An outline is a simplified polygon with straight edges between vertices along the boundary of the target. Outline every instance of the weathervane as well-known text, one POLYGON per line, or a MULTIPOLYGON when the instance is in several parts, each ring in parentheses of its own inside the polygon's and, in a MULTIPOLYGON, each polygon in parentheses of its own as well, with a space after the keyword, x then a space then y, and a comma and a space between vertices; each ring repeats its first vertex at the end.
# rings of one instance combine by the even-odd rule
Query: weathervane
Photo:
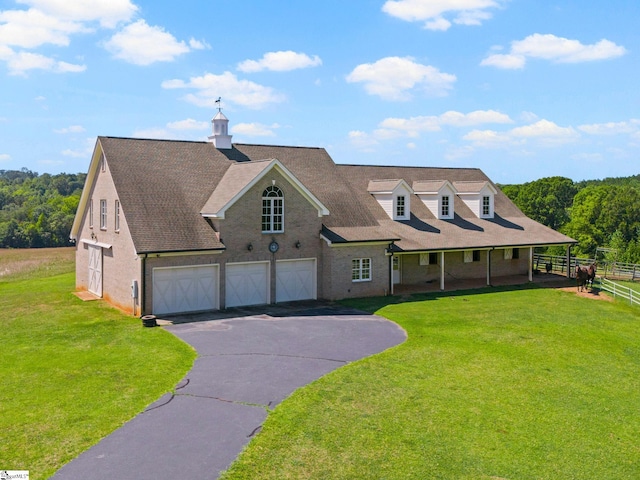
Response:
POLYGON ((215 103, 217 106, 219 112, 221 112, 221 97, 217 97, 219 98, 215 101, 215 103))

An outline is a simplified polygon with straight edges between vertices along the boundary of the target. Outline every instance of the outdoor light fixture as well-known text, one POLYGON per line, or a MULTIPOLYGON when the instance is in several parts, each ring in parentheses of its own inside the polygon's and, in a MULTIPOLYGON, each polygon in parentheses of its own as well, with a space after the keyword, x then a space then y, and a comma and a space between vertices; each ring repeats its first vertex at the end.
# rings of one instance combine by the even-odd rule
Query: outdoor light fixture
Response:
POLYGON ((301 246, 301 245, 300 241, 297 241, 295 244, 295 246, 298 250, 301 246))
POLYGON ((247 249, 250 253, 253 249, 253 247, 252 243, 250 243, 247 245, 247 249))

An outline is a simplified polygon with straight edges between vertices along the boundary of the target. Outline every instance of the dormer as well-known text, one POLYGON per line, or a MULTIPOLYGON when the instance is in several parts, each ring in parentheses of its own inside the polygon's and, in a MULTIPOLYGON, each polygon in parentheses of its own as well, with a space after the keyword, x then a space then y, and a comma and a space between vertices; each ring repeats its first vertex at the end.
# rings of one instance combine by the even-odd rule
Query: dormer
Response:
POLYGON ((435 217, 440 220, 453 219, 455 214, 454 209, 454 200, 457 192, 454 186, 448 180, 438 180, 436 181, 415 181, 413 184, 413 190, 435 217))
POLYGON ((453 183, 458 195, 468 208, 479 218, 483 218, 487 219, 494 218, 494 199, 497 192, 496 188, 488 181, 481 182, 470 181, 466 182, 455 182, 453 183))
POLYGON ((410 220, 410 200, 413 192, 407 183, 401 179, 392 179, 390 180, 370 180, 367 191, 372 194, 390 218, 394 220, 410 220))

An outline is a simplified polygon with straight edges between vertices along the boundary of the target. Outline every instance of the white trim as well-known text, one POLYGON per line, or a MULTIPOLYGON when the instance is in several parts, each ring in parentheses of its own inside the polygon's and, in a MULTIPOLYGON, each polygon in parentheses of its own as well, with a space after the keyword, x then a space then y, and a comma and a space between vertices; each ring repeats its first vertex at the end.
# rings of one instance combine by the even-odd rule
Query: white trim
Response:
POLYGON ((150 252, 137 255, 138 257, 144 254, 145 258, 153 257, 157 258, 166 257, 191 256, 204 255, 221 254, 225 250, 204 250, 202 251, 195 251, 173 252, 150 252))
POLYGON ((80 242, 81 243, 85 244, 99 247, 107 249, 111 249, 113 245, 109 244, 95 241, 96 240, 88 239, 81 239, 80 242))
POLYGON ((352 247, 369 246, 373 246, 382 245, 387 246, 395 240, 377 241, 368 241, 370 242, 365 241, 345 242, 334 243, 321 233, 320 238, 326 242, 328 246, 333 247, 352 247))

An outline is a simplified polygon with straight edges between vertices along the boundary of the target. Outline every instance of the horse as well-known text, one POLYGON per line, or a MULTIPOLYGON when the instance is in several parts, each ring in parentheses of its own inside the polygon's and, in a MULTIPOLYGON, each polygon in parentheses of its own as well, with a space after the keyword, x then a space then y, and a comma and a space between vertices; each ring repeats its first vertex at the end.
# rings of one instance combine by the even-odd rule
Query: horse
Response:
POLYGON ((593 281, 595 277, 597 267, 596 263, 593 263, 587 267, 576 265, 576 275, 577 285, 578 291, 582 291, 583 289, 591 287, 593 290, 593 281))

